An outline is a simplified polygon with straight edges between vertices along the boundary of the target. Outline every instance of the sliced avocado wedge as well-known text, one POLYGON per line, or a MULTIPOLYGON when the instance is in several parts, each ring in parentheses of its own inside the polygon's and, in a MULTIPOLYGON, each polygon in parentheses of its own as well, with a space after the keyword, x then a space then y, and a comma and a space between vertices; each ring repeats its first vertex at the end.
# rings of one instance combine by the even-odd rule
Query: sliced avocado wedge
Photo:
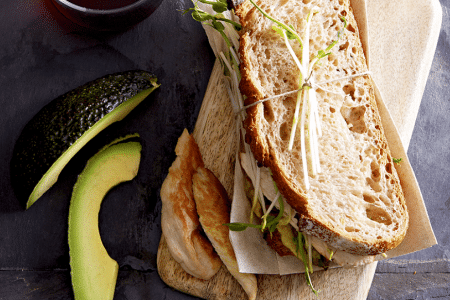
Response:
POLYGON ((281 240, 282 244, 288 248, 295 256, 296 256, 300 255, 296 252, 298 252, 296 243, 294 241, 294 235, 290 227, 290 225, 284 225, 278 224, 277 229, 279 232, 281 236, 281 240))
POLYGON ((56 98, 38 112, 28 123, 23 130, 15 145, 10 167, 12 186, 20 202, 28 208, 38 199, 56 182, 61 171, 74 155, 89 141, 101 131, 113 123, 121 120, 159 86, 155 77, 146 71, 128 71, 105 76, 90 82, 56 98))
POLYGON ((132 142, 121 139, 118 143, 107 146, 100 151, 89 160, 85 168, 79 176, 73 190, 69 211, 68 237, 72 283, 75 299, 100 300, 113 299, 118 271, 118 264, 108 254, 101 240, 98 223, 98 217, 102 201, 110 189, 122 182, 131 180, 137 175, 141 154, 141 146, 139 142, 132 142))

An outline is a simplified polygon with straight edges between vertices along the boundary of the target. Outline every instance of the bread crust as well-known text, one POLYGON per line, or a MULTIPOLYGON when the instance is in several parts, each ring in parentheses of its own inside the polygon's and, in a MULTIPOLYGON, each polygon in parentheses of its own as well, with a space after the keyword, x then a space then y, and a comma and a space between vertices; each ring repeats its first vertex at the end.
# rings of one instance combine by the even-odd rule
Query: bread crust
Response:
MULTIPOLYGON (((365 175, 359 179, 362 192, 358 191, 361 209, 365 209, 366 223, 376 222, 375 226, 382 232, 386 227, 389 234, 376 236, 364 235, 354 231, 363 231, 368 229, 346 227, 323 218, 316 206, 319 201, 312 201, 312 194, 304 188, 303 179, 294 178, 283 161, 297 161, 284 151, 272 136, 278 134, 269 132, 267 128, 271 124, 269 120, 275 101, 247 108, 247 117, 243 124, 246 130, 246 140, 260 165, 270 168, 275 182, 286 200, 300 215, 299 228, 310 235, 320 238, 334 248, 360 255, 373 255, 385 252, 399 245, 406 234, 408 223, 408 215, 404 197, 398 176, 394 167, 379 114, 373 89, 373 83, 369 76, 353 78, 348 85, 331 84, 331 88, 343 90, 350 101, 353 106, 342 105, 340 121, 345 120, 351 140, 367 139, 371 150, 360 154, 361 165, 366 156, 374 157, 369 167, 365 167, 365 175), (359 89, 364 90, 363 100, 355 99, 359 89), (393 223, 385 220, 392 217, 393 223), (351 90, 356 86, 357 91, 351 90)), ((277 53, 264 53, 255 46, 255 40, 267 42, 267 51, 271 51, 270 46, 277 47, 270 32, 270 23, 247 1, 237 7, 236 12, 244 28, 240 34, 241 79, 240 88, 242 93, 247 96, 246 105, 273 95, 270 89, 272 82, 269 75, 261 79, 258 72, 264 69, 255 63, 255 56, 264 55, 276 58, 277 53)), ((346 16, 349 26, 344 37, 340 41, 336 47, 341 49, 352 45, 351 53, 345 57, 341 55, 333 67, 339 70, 341 63, 346 64, 345 73, 353 74, 368 70, 358 33, 358 28, 348 1, 326 1, 326 5, 339 7, 346 16)), ((256 2, 270 9, 271 4, 279 6, 272 13, 282 15, 283 6, 294 6, 286 3, 295 2, 295 8, 301 9, 308 6, 299 1, 292 0, 277 4, 276 1, 263 0, 256 2)), ((328 105, 325 98, 332 98, 326 93, 322 93, 318 105, 328 105)), ((293 78, 280 78, 274 73, 276 80, 288 82, 293 78)), ((303 28, 300 22, 293 27, 303 28)), ((287 65, 282 68, 289 69, 293 65, 287 65)), ((324 21, 332 23, 333 19, 324 21)), ((330 105, 330 110, 336 108, 330 105)), ((353 189, 359 189, 357 184, 353 189)))

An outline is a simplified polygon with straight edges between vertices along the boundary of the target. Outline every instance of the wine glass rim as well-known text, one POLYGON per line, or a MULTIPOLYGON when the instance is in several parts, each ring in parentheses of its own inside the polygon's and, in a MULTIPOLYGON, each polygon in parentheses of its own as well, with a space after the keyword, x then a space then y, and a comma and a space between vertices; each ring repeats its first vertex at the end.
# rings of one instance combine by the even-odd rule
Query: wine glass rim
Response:
POLYGON ((109 9, 101 9, 89 8, 78 5, 75 4, 67 0, 54 0, 56 1, 60 3, 60 4, 72 9, 85 13, 100 14, 113 14, 122 12, 133 9, 134 8, 138 6, 143 2, 146 0, 137 0, 134 2, 125 6, 117 8, 109 9))

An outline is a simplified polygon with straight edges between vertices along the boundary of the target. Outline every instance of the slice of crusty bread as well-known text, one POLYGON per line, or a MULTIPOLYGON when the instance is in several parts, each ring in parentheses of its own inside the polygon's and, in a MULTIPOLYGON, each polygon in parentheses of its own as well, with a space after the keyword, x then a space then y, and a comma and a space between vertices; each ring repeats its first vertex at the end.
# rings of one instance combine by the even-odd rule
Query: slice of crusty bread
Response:
MULTIPOLYGON (((399 179, 386 141, 376 103, 371 78, 366 75, 325 84, 326 91, 317 89, 317 98, 323 135, 319 140, 319 153, 322 172, 314 177, 309 177, 311 188, 306 191, 303 177, 300 143, 295 143, 293 151, 287 150, 295 106, 295 94, 274 99, 247 109, 247 117, 245 121, 246 139, 259 163, 271 169, 275 182, 289 204, 296 209, 300 216, 299 226, 301 231, 320 238, 329 246, 355 254, 371 255, 385 252, 397 246, 404 238, 408 225, 408 214, 399 179)), ((331 54, 323 59, 314 67, 313 76, 316 82, 338 78, 367 71, 364 55, 358 33, 358 29, 348 0, 263 0, 255 2, 272 16, 288 25, 292 25, 302 37, 305 26, 305 19, 313 6, 318 6, 321 12, 312 18, 310 41, 311 56, 324 49, 336 38, 337 32, 343 28, 343 23, 338 16, 344 15, 348 22, 348 27, 331 54)), ((247 104, 298 88, 299 71, 288 51, 282 38, 271 29, 273 24, 247 1, 235 8, 243 26, 240 43, 241 69, 242 76, 241 90, 247 97, 247 104)), ((292 41, 292 46, 297 52, 300 48, 292 41)))

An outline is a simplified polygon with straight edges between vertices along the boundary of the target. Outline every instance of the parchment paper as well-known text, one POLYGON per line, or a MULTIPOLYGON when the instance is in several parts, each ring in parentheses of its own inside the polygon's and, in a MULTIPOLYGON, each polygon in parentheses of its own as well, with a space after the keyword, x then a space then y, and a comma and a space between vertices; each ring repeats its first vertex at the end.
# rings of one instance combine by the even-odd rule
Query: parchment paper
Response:
MULTIPOLYGON (((406 151, 403 145, 405 140, 409 145, 410 134, 404 130, 401 136, 395 125, 415 124, 416 115, 410 113, 407 120, 403 119, 404 115, 395 114, 391 116, 379 90, 375 86, 376 98, 387 140, 393 157, 403 157, 402 163, 396 166, 406 199, 410 220, 410 224, 405 238, 401 245, 386 253, 386 257, 379 255, 375 260, 380 260, 400 256, 427 248, 437 243, 435 236, 431 227, 426 209, 415 175, 407 157, 406 151)), ((231 232, 230 235, 241 272, 247 273, 270 274, 286 274, 304 272, 303 263, 294 257, 281 258, 274 251, 270 249, 262 238, 261 233, 256 229, 249 228, 242 232, 231 232)), ((353 0, 352 4, 356 20, 358 24, 364 51, 367 58, 372 58, 368 64, 370 68, 374 61, 378 63, 382 58, 371 54, 368 43, 375 44, 378 48, 388 42, 380 33, 379 40, 369 39, 370 19, 367 18, 367 6, 365 0, 353 0)), ((243 180, 241 168, 237 167, 235 171, 235 179, 233 193, 233 201, 231 215, 231 222, 243 222, 248 223, 249 209, 250 209, 248 201, 238 201, 238 199, 244 199, 243 190, 237 187, 242 185, 243 180)), ((225 51, 221 39, 214 30, 210 30, 209 26, 204 26, 207 35, 214 52, 225 51)), ((424 86, 415 90, 415 97, 411 98, 410 106, 419 106, 423 90, 424 86)), ((404 43, 409 43, 411 39, 417 39, 417 37, 402 36, 404 43)), ((391 101, 390 106, 396 108, 396 103, 391 101)), ((387 0, 379 1, 382 6, 387 0)), ((434 47, 432 53, 426 53, 432 56, 435 49, 434 47)), ((208 10, 209 6, 204 6, 203 9, 208 10)), ((398 12, 400 16, 405 12, 398 12)), ((398 109, 392 109, 395 113, 398 109)), ((395 83, 401 85, 400 81, 395 83)), ((398 103, 399 106, 405 103, 398 103)), ((429 60, 427 56, 424 60, 429 60)), ((418 64, 423 64, 419 60, 418 64)), ((418 77, 423 78, 423 74, 418 77)))
POLYGON ((383 100, 391 113, 395 124, 399 132, 403 145, 407 150, 411 138, 420 104, 431 66, 439 36, 442 19, 442 9, 438 0, 423 0, 419 1, 405 0, 390 1, 386 0, 367 0, 367 18, 370 25, 368 38, 371 45, 370 52, 370 62, 369 69, 373 72, 373 76, 383 96, 383 100))

